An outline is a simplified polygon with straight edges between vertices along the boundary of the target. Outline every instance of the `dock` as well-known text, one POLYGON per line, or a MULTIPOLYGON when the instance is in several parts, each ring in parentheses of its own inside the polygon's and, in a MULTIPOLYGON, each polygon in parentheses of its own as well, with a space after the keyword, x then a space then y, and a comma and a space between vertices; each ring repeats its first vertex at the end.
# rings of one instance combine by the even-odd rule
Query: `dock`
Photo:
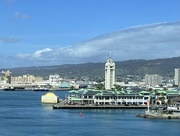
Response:
POLYGON ((134 105, 136 106, 132 105, 127 106, 123 105, 67 105, 59 104, 60 103, 56 104, 53 106, 53 109, 145 109, 148 107, 144 105, 142 106, 143 105, 138 106, 134 105))

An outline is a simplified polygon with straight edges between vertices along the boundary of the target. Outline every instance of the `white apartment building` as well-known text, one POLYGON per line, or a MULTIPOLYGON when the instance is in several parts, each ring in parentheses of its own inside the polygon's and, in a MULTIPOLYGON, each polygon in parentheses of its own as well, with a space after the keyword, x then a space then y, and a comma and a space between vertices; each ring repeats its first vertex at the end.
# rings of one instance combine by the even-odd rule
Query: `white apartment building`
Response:
POLYGON ((111 58, 110 56, 109 58, 105 64, 105 89, 108 90, 112 89, 114 87, 115 81, 115 64, 111 58))
POLYGON ((175 69, 175 78, 174 76, 175 81, 175 85, 180 86, 180 68, 176 68, 178 69, 175 69))
POLYGON ((162 77, 161 76, 156 74, 154 75, 150 75, 146 74, 145 77, 145 81, 146 85, 155 86, 163 84, 162 83, 162 77))
POLYGON ((49 75, 49 81, 52 82, 56 82, 60 80, 60 76, 56 74, 54 75, 49 75))
POLYGON ((11 83, 14 84, 31 84, 35 82, 42 82, 42 77, 35 77, 32 75, 22 75, 24 76, 12 77, 11 78, 11 83))

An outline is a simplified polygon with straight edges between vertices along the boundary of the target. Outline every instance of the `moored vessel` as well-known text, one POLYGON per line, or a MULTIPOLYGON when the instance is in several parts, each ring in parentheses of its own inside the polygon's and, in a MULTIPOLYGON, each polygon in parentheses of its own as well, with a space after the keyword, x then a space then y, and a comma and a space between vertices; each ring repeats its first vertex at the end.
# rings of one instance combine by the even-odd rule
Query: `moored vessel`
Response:
POLYGON ((32 89, 34 90, 32 91, 49 91, 49 89, 45 87, 37 87, 32 89))
POLYGON ((14 91, 15 90, 14 87, 4 87, 3 90, 6 91, 14 91))
POLYGON ((136 115, 137 117, 150 118, 166 119, 180 119, 180 110, 179 106, 175 105, 173 106, 158 107, 150 109, 148 107, 147 111, 146 109, 144 113, 141 113, 136 115))

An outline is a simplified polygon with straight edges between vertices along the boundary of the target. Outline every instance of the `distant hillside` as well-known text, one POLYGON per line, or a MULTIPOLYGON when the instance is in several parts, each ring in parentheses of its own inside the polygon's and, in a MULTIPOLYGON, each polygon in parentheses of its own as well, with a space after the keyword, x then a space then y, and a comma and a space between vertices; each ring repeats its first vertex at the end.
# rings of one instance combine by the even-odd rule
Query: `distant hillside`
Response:
MULTIPOLYGON (((47 79, 49 74, 59 74, 61 77, 74 78, 80 79, 80 77, 98 80, 103 80, 104 76, 104 64, 106 63, 86 63, 82 64, 69 64, 65 65, 47 66, 29 67, 17 68, 13 68, 9 70, 12 72, 12 76, 18 76, 26 74, 30 74, 38 76, 42 76, 47 79)), ((116 66, 116 77, 121 79, 121 77, 134 76, 144 77, 145 74, 158 74, 164 77, 174 77, 174 69, 176 68, 180 68, 180 57, 176 57, 172 58, 161 59, 151 60, 132 60, 117 62, 115 62, 116 66)))

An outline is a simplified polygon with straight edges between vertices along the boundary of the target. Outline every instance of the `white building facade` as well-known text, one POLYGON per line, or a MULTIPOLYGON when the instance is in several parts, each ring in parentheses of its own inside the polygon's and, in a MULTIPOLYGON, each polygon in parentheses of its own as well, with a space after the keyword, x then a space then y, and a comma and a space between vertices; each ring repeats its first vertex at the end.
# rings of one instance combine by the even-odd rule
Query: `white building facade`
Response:
POLYGON ((105 88, 106 90, 110 90, 110 89, 114 88, 115 80, 115 64, 111 58, 112 57, 110 57, 105 64, 105 88))
POLYGON ((180 86, 180 68, 176 69, 175 70, 175 75, 174 80, 175 78, 175 85, 180 86))
POLYGON ((79 92, 74 90, 70 91, 69 91, 68 95, 67 100, 68 103, 85 104, 89 104, 106 105, 141 105, 147 104, 147 100, 148 102, 150 99, 150 93, 146 94, 120 94, 120 93, 116 91, 117 92, 109 91, 87 91, 79 90, 79 92))
POLYGON ((35 77, 32 75, 22 75, 24 76, 12 77, 11 78, 11 83, 14 84, 30 84, 34 83, 41 82, 43 81, 42 77, 35 77))
POLYGON ((52 82, 56 82, 60 80, 60 76, 56 74, 54 75, 49 75, 49 81, 52 82))
POLYGON ((145 77, 145 83, 148 85, 155 86, 163 84, 162 83, 162 77, 161 76, 156 74, 154 75, 150 75, 146 74, 145 77))

